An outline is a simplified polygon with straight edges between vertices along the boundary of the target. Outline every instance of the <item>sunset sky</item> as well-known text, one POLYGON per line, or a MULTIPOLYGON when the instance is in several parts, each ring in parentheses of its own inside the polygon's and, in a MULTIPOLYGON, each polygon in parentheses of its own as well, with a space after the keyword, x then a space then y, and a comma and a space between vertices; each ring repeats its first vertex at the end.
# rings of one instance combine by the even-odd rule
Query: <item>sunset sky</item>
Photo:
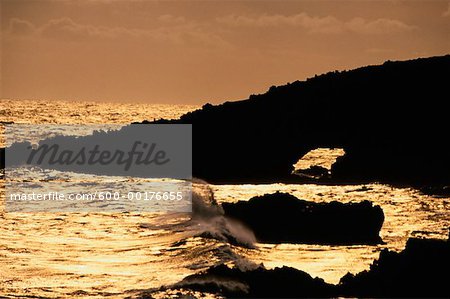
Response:
POLYGON ((176 103, 199 104, 206 102, 216 103, 246 98, 253 93, 262 93, 271 86, 304 79, 327 71, 348 69, 370 64, 378 64, 388 60, 398 60, 446 54, 450 53, 450 1, 247 1, 155 1, 133 0, 39 1, 1 0, 1 97, 17 99, 51 99, 117 101, 134 101, 154 103, 176 103))

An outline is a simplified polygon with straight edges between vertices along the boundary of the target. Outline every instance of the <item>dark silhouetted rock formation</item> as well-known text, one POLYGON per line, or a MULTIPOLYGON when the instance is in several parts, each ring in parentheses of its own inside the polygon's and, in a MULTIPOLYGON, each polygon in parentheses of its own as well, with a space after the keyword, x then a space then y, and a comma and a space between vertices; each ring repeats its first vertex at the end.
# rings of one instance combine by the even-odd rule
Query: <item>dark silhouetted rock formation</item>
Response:
POLYGON ((384 219, 383 210, 378 206, 373 206, 371 202, 367 201, 346 204, 337 202, 323 203, 317 203, 300 200, 288 193, 277 193, 252 198, 248 201, 240 201, 236 203, 223 203, 222 206, 226 216, 240 221, 245 225, 252 229, 258 241, 269 243, 298 243, 321 244, 376 244, 382 241, 379 235, 384 219))
POLYGON ((294 163, 309 151, 319 147, 333 147, 344 148, 346 153, 332 168, 332 178, 334 182, 348 182, 377 181, 402 184, 420 184, 450 182, 450 152, 447 145, 448 127, 448 79, 450 75, 450 55, 399 62, 387 62, 382 65, 365 67, 349 71, 332 72, 303 81, 298 81, 279 87, 272 87, 264 94, 251 96, 246 100, 226 103, 215 106, 208 104, 201 109, 187 114, 174 121, 161 120, 156 123, 193 123, 193 175, 212 182, 268 182, 296 180, 291 175, 294 163))
POLYGON ((372 264, 369 271, 364 271, 356 275, 348 274, 340 280, 341 293, 349 296, 366 297, 381 297, 385 298, 394 297, 433 297, 450 298, 450 289, 448 272, 450 265, 450 241, 428 239, 409 239, 405 248, 401 253, 392 252, 386 249, 381 252, 379 259, 372 264))
POLYGON ((405 250, 399 253, 383 250, 378 260, 374 261, 369 271, 364 271, 356 275, 348 274, 343 277, 338 285, 327 284, 321 278, 313 278, 303 271, 288 267, 276 268, 272 270, 265 269, 263 265, 247 269, 242 269, 238 267, 230 268, 224 264, 210 268, 205 271, 186 277, 180 282, 170 287, 172 289, 187 289, 223 295, 227 297, 254 298, 272 297, 281 298, 334 297, 382 298, 403 297, 416 298, 420 297, 429 298, 433 297, 450 298, 448 279, 448 273, 450 257, 450 241, 439 240, 409 239, 405 250))
POLYGON ((230 268, 224 264, 210 268, 202 273, 189 276, 173 286, 175 288, 182 288, 211 293, 218 293, 227 297, 237 298, 271 298, 288 297, 292 298, 305 297, 330 297, 336 293, 336 286, 325 283, 321 278, 313 278, 305 272, 289 267, 276 268, 272 270, 268 270, 261 266, 251 270, 243 270, 236 268, 230 268))

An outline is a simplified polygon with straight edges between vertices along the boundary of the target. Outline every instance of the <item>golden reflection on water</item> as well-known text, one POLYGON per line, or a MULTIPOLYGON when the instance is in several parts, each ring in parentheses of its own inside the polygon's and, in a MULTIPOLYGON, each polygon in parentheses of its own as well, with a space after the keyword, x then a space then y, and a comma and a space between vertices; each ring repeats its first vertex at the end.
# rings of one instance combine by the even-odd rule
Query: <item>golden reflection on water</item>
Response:
POLYGON ((4 128, 1 124, 7 123, 22 124, 126 124, 147 120, 151 121, 162 118, 169 119, 175 119, 188 112, 200 107, 193 105, 142 104, 138 103, 110 103, 104 102, 70 101, 21 100, 5 99, 0 99, 0 145, 5 145, 4 134, 4 128))
POLYGON ((1 259, 0 294, 24 294, 28 293, 49 296, 65 295, 81 290, 85 291, 91 295, 101 297, 107 293, 123 294, 124 290, 151 288, 182 279, 187 272, 182 266, 182 261, 174 262, 170 256, 164 253, 172 243, 180 238, 180 234, 168 231, 148 229, 140 224, 144 221, 150 221, 159 215, 134 214, 82 214, 36 213, 30 214, 4 213, 0 215, 1 229, 1 238, 0 253, 1 259))

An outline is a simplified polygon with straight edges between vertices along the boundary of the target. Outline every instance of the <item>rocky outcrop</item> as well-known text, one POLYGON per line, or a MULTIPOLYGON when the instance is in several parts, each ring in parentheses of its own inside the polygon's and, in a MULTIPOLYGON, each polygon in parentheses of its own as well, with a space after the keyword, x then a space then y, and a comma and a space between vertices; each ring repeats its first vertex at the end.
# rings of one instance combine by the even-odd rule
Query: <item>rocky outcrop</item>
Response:
POLYGON ((399 253, 390 251, 386 249, 381 252, 379 259, 372 264, 369 271, 364 271, 355 275, 348 274, 341 279, 340 284, 341 293, 351 296, 364 297, 380 297, 384 298, 395 297, 437 297, 446 298, 450 297, 450 290, 448 280, 448 270, 450 266, 450 245, 449 241, 440 240, 414 239, 409 239, 405 249, 399 253))
POLYGON ((267 194, 263 196, 255 197, 247 201, 240 201, 236 203, 223 203, 222 206, 226 217, 237 219, 253 231, 258 241, 268 243, 298 243, 321 244, 376 244, 382 241, 379 235, 384 219, 383 210, 378 206, 373 206, 371 202, 352 203, 346 204, 337 202, 323 203, 318 203, 301 200, 290 194, 277 192, 273 194, 267 194))
POLYGON ((267 269, 262 265, 256 267, 245 269, 236 266, 232 268, 222 264, 185 278, 180 282, 168 288, 173 289, 186 289, 209 293, 218 294, 228 297, 251 298, 296 298, 327 297, 390 298, 394 297, 425 298, 437 297, 442 298, 448 298, 450 294, 448 284, 448 272, 450 257, 450 241, 439 240, 410 239, 402 252, 398 253, 387 250, 382 251, 379 258, 371 266, 370 270, 354 275, 348 274, 343 277, 338 285, 327 284, 321 278, 313 278, 303 271, 288 267, 267 269))
POLYGON ((204 292, 220 294, 232 298, 274 298, 287 297, 291 298, 306 297, 330 297, 336 293, 336 286, 325 283, 321 278, 313 278, 305 272, 289 267, 276 268, 272 270, 267 270, 262 265, 254 269, 248 270, 242 270, 237 267, 231 268, 222 264, 208 269, 204 272, 189 276, 173 286, 173 288, 181 288, 194 290, 204 292))
POLYGON ((155 123, 193 123, 193 175, 211 182, 264 182, 293 181, 301 179, 291 175, 295 163, 310 150, 320 147, 331 147, 344 148, 346 155, 339 160, 332 169, 332 182, 350 182, 373 181, 407 184, 421 184, 443 182, 450 183, 450 155, 446 143, 448 132, 447 101, 444 95, 448 93, 448 78, 450 74, 450 55, 399 62, 387 62, 382 65, 365 67, 345 72, 332 72, 303 81, 297 81, 280 87, 272 87, 264 94, 251 96, 246 100, 230 102, 215 106, 208 104, 201 109, 187 114, 174 121, 159 120, 155 123))

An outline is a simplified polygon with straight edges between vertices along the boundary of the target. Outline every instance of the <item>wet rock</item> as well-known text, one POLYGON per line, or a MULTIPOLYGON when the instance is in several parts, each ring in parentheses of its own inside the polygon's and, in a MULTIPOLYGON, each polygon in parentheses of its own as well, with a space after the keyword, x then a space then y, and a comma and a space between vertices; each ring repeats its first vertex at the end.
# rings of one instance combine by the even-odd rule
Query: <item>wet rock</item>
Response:
POLYGON ((335 286, 325 283, 321 278, 313 278, 305 272, 288 267, 277 268, 270 270, 265 269, 264 266, 260 266, 255 269, 247 270, 242 270, 237 267, 231 268, 222 264, 211 268, 203 272, 189 276, 173 286, 173 288, 182 288, 205 292, 218 294, 234 298, 273 298, 288 297, 292 298, 305 297, 329 297, 336 293, 335 286))
POLYGON ((321 244, 376 244, 382 242, 379 233, 384 220, 383 210, 378 206, 373 206, 371 202, 367 201, 346 204, 337 202, 323 203, 318 203, 301 200, 290 194, 277 192, 277 193, 255 197, 247 201, 240 201, 236 203, 223 203, 222 206, 226 216, 238 220, 251 229, 258 241, 268 243, 298 243, 321 244))
POLYGON ((341 293, 348 296, 367 297, 381 297, 385 298, 392 297, 433 297, 450 298, 450 290, 448 280, 448 270, 450 266, 450 244, 448 240, 420 239, 413 238, 408 240, 406 247, 403 251, 399 253, 390 251, 386 249, 381 252, 379 259, 372 264, 370 270, 361 272, 355 275, 347 274, 341 279, 340 284, 341 293))

